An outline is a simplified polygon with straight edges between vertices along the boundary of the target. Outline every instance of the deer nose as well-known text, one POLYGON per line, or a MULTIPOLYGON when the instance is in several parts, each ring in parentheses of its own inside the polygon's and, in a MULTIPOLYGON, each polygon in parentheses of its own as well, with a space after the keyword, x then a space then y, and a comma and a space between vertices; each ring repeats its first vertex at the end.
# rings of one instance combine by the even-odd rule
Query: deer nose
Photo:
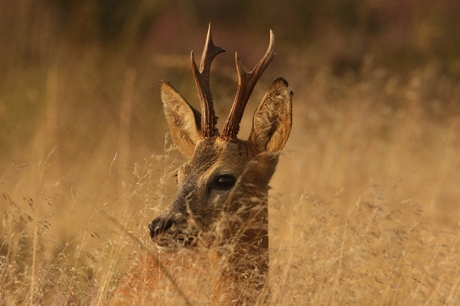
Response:
POLYGON ((174 223, 174 220, 170 219, 155 218, 148 226, 150 230, 150 237, 153 238, 157 236, 166 231, 172 227, 174 223))

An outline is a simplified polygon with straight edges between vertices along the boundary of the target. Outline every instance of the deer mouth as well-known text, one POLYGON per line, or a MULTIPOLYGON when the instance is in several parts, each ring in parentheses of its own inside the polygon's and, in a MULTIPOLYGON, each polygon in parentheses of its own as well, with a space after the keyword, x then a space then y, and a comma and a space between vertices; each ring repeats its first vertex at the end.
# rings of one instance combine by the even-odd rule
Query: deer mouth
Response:
POLYGON ((197 245, 196 242, 197 241, 196 237, 190 236, 181 236, 175 237, 171 235, 163 235, 160 237, 154 238, 152 239, 156 244, 157 249, 162 251, 169 252, 177 252, 183 249, 188 249, 193 248, 197 245))
POLYGON ((156 243, 158 249, 164 251, 175 252, 185 248, 191 248, 196 247, 198 239, 197 238, 199 232, 195 230, 185 221, 179 222, 176 220, 171 218, 166 220, 158 218, 149 223, 150 235, 152 241, 156 243))

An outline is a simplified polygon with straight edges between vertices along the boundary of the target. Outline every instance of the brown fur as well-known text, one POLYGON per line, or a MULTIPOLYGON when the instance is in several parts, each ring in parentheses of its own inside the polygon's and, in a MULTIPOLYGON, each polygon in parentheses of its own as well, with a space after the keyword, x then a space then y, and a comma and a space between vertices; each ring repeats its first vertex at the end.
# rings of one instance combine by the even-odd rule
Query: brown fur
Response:
POLYGON ((203 137, 200 130, 201 117, 169 83, 163 82, 160 87, 165 114, 173 140, 180 151, 190 159, 178 169, 178 190, 175 198, 166 210, 154 219, 150 225, 152 239, 165 254, 147 254, 127 276, 115 293, 112 305, 118 301, 122 304, 138 304, 143 301, 153 304, 168 292, 179 292, 165 275, 162 266, 168 271, 184 291, 185 296, 202 304, 224 305, 229 304, 255 304, 268 300, 267 278, 269 262, 268 249, 268 185, 277 165, 279 154, 288 139, 292 123, 292 111, 291 107, 292 93, 288 89, 288 83, 281 77, 272 83, 254 115, 252 131, 248 140, 221 138, 217 130, 215 136, 203 137), (196 291, 196 282, 203 282, 205 290, 196 291))
POLYGON ((232 283, 226 278, 221 276, 225 267, 223 259, 215 253, 209 252, 182 251, 177 253, 162 253, 144 255, 139 258, 134 266, 121 282, 109 303, 110 306, 133 305, 205 305, 209 304, 216 305, 228 305, 232 303, 228 288, 232 283), (201 286, 197 291, 197 284, 205 284, 208 286, 201 286), (175 284, 170 281, 169 276, 173 277, 175 284))

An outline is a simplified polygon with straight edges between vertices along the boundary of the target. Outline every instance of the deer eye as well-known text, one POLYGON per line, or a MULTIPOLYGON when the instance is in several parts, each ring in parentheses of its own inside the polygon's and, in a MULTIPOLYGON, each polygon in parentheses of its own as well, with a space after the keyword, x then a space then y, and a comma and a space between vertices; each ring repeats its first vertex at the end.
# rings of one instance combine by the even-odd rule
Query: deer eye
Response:
POLYGON ((231 175, 220 175, 219 177, 218 175, 214 181, 214 186, 219 189, 223 189, 224 190, 232 188, 235 184, 236 182, 236 178, 231 175))

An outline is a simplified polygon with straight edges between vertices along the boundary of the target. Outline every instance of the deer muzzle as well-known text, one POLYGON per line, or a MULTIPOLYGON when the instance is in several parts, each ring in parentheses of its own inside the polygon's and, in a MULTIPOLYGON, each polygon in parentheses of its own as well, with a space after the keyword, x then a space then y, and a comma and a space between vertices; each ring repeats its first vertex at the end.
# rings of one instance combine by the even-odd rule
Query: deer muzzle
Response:
POLYGON ((159 217, 155 219, 148 225, 148 226, 150 230, 150 236, 152 239, 162 234, 172 227, 174 224, 174 219, 172 218, 165 218, 159 217))

